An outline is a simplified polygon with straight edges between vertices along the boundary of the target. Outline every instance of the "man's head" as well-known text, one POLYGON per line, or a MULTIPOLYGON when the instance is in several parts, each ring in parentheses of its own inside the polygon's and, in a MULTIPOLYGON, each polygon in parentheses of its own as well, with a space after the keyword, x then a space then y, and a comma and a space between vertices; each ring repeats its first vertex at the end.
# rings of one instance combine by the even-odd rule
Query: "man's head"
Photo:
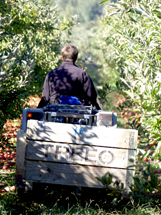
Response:
POLYGON ((62 52, 62 57, 63 61, 68 62, 73 62, 73 63, 77 60, 78 52, 77 48, 74 46, 70 44, 63 46, 62 50, 61 54, 62 52))

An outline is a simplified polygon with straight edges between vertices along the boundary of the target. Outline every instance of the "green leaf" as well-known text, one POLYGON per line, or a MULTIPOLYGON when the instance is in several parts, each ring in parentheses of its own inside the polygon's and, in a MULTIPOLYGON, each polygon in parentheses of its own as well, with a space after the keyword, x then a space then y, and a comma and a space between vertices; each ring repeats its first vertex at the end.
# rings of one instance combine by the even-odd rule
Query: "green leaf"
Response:
POLYGON ((104 0, 99 3, 102 4, 103 4, 109 1, 110 0, 104 0))
POLYGON ((114 206, 117 201, 117 198, 114 198, 112 201, 112 203, 114 206))

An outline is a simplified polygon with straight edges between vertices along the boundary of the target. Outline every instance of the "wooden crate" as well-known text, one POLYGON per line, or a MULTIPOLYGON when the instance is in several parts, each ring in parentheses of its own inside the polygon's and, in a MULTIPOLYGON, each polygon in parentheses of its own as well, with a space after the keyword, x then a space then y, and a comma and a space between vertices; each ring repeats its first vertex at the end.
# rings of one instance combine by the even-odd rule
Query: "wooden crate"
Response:
POLYGON ((83 187, 92 187, 99 188, 103 185, 95 178, 100 176, 100 178, 108 172, 114 176, 114 180, 118 180, 125 184, 123 185, 127 190, 132 180, 134 172, 134 167, 128 167, 135 164, 135 156, 137 144, 137 131, 130 129, 121 129, 110 127, 109 128, 102 126, 90 126, 69 124, 59 123, 45 122, 33 120, 29 120, 26 134, 23 130, 18 131, 17 142, 16 176, 16 181, 17 187, 24 187, 24 183, 26 189, 32 189, 32 182, 80 186, 83 187))

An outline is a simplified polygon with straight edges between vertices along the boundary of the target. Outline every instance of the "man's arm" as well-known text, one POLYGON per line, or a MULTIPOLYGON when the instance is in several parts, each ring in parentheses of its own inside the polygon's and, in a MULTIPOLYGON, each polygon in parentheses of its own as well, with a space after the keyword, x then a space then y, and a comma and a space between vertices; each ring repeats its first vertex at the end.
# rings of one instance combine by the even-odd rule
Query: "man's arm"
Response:
POLYGON ((97 93, 93 83, 89 75, 85 72, 84 71, 83 78, 83 87, 84 95, 86 102, 85 100, 85 104, 89 104, 89 103, 96 107, 97 110, 100 110, 101 108, 98 103, 97 100, 97 93))

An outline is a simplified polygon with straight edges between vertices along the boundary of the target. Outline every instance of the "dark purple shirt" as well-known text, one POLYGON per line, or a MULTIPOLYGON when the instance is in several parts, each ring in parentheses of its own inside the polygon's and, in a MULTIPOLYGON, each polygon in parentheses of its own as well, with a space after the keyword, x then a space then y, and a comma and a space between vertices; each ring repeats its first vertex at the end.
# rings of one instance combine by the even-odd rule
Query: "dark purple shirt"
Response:
POLYGON ((50 71, 47 75, 44 82, 43 91, 43 98, 47 103, 52 104, 55 100, 59 99, 61 95, 63 95, 76 96, 82 103, 83 101, 85 105, 91 105, 96 106, 97 102, 96 103, 97 97, 97 93, 95 89, 94 85, 91 79, 87 73, 81 69, 79 68, 74 64, 70 62, 63 62, 60 66, 50 71))

